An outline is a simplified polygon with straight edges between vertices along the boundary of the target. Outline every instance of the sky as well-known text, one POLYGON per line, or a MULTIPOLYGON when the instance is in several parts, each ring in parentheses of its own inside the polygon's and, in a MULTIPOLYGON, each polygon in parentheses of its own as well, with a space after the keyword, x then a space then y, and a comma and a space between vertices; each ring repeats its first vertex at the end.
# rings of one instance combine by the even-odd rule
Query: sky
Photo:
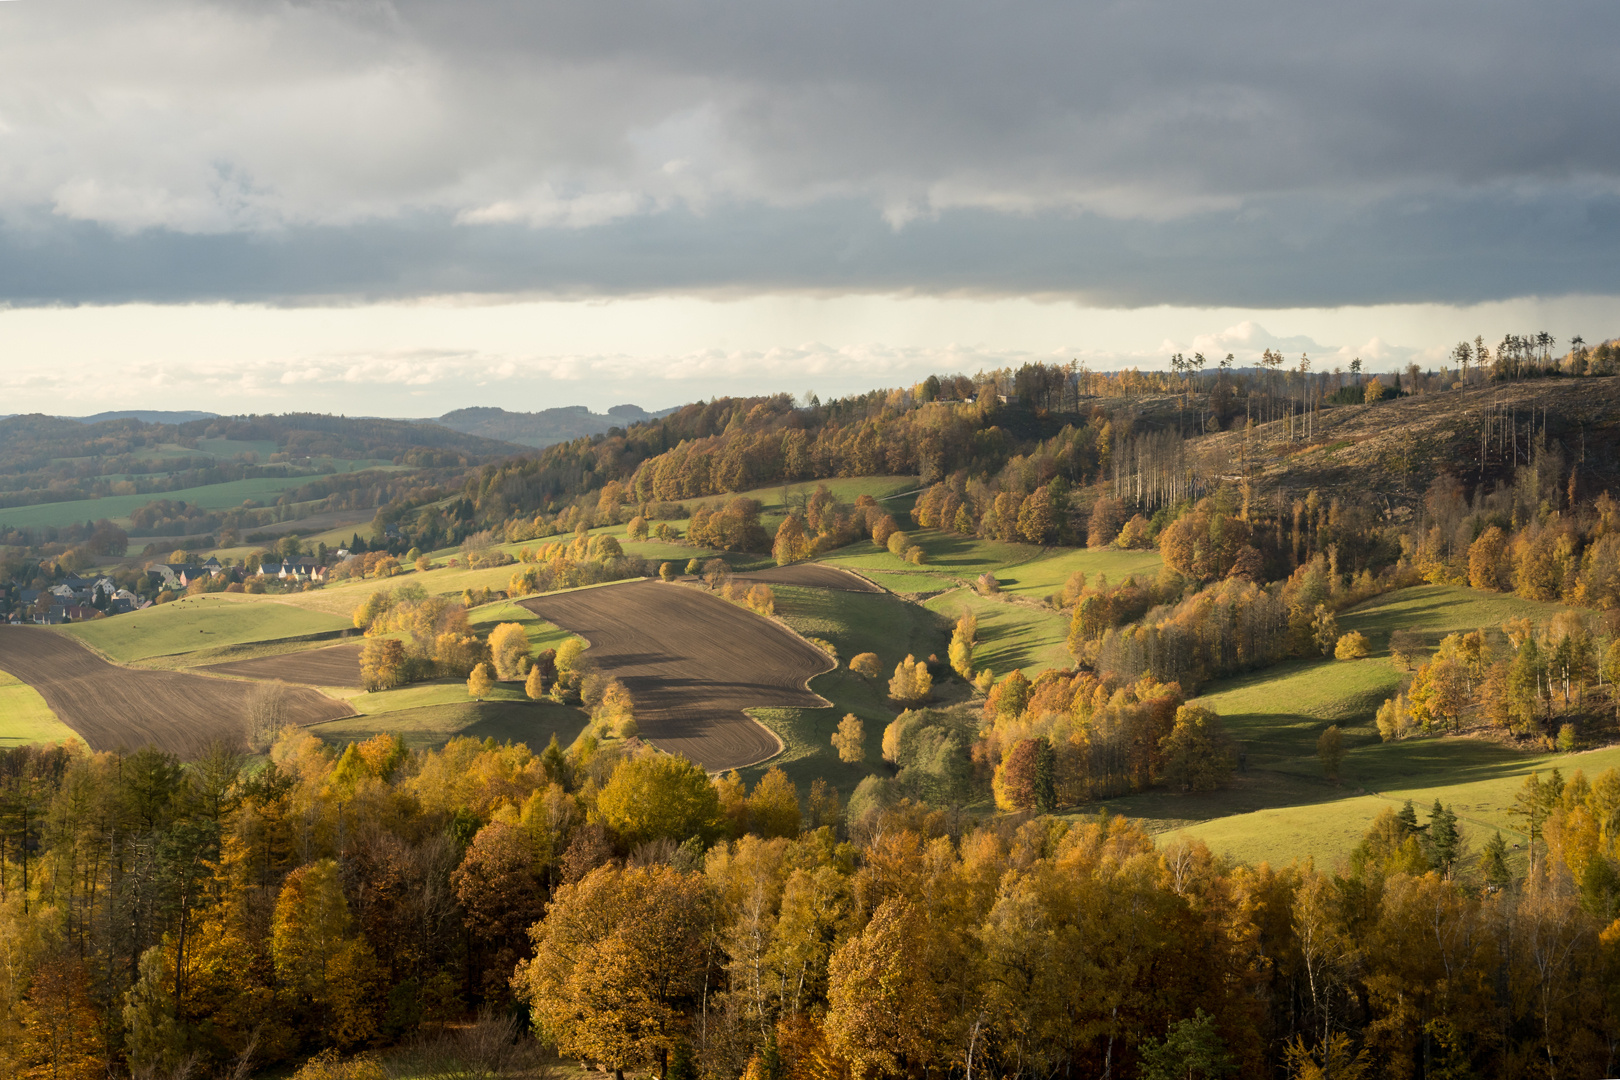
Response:
POLYGON ((15 0, 0 4, 0 412, 165 408, 430 416, 461 406, 668 405, 729 392, 841 393, 1032 360, 1163 368, 1174 351, 1234 352, 1241 364, 1269 346, 1324 364, 1437 364, 1458 339, 1540 331, 1598 341, 1620 332, 1620 64, 1620 7, 1610 2, 1402 2, 905 0, 776 5, 734 0, 598 0, 588 3, 15 0))

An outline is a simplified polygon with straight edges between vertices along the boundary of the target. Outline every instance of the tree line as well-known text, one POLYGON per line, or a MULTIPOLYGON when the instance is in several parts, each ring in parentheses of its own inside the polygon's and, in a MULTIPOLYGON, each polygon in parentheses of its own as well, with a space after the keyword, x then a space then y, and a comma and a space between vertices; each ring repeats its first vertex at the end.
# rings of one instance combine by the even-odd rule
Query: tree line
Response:
MULTIPOLYGON (((1531 778, 1517 800, 1532 859, 1518 870, 1497 836, 1476 854, 1458 839, 1450 809, 1386 814, 1344 868, 1237 866, 1188 841, 1160 844, 1123 818, 1068 821, 1031 813, 981 820, 904 801, 847 817, 825 784, 804 795, 777 769, 749 785, 734 774, 712 779, 683 759, 584 739, 570 752, 456 739, 440 751, 412 751, 388 735, 338 750, 302 732, 284 732, 258 770, 221 749, 188 764, 151 750, 119 755, 68 747, 0 751, 5 964, 0 966, 0 1060, 10 1075, 171 1075, 316 1060, 302 1076, 333 1076, 356 1053, 385 1063, 389 1045, 456 1023, 480 1006, 521 1009, 538 1036, 572 1059, 660 1077, 1002 1075, 1576 1076, 1612 1073, 1620 1037, 1615 861, 1620 779, 1531 778)), ((1068 782, 1060 761, 1049 776, 1037 746, 1024 773, 1002 777, 1006 793, 1068 782)), ((1195 741, 1200 718, 1182 709, 1170 728, 1195 741)), ((1062 696, 1053 679, 1031 693, 1062 696)))

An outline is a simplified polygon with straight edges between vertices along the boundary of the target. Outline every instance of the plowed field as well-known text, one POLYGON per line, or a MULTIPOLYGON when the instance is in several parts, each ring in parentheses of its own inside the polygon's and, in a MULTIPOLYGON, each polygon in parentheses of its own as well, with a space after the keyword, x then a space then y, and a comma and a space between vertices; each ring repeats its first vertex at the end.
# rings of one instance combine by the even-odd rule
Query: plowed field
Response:
POLYGON ((815 563, 800 563, 734 575, 736 580, 774 585, 803 586, 816 587, 849 592, 879 593, 883 590, 863 577, 841 568, 815 563))
POLYGON ((218 674, 319 686, 360 687, 360 644, 346 644, 317 649, 210 665, 200 670, 218 674))
MULTIPOLYGON (((185 757, 196 756, 215 738, 238 746, 247 697, 254 691, 253 683, 184 673, 119 667, 105 662, 70 637, 39 628, 0 625, 0 666, 38 691, 52 710, 94 750, 134 749, 148 744, 185 757)), ((349 716, 353 711, 347 704, 305 687, 287 687, 285 704, 294 723, 309 724, 349 716)))
POLYGON ((822 707, 829 703, 806 688, 808 678, 833 668, 831 658, 781 626, 698 589, 649 581, 636 582, 532 598, 519 603, 544 619, 587 639, 592 645, 587 654, 601 672, 617 677, 632 694, 642 738, 669 752, 683 754, 712 772, 737 768, 764 760, 782 749, 778 738, 741 710, 761 706, 822 707))

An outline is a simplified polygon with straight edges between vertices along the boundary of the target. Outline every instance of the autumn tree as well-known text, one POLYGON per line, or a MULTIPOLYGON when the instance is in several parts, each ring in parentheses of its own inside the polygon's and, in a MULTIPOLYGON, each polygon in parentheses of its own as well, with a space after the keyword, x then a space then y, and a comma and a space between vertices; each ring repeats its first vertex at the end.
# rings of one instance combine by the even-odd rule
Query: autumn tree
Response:
POLYGON ((1353 660, 1367 657, 1369 653, 1369 642, 1365 635, 1358 631, 1351 631, 1340 636, 1334 647, 1334 657, 1339 660, 1353 660))
POLYGON ((784 519, 778 530, 772 549, 772 555, 778 565, 786 565, 809 557, 814 551, 814 540, 806 534, 803 520, 796 512, 784 519))
POLYGON ((748 798, 748 818, 750 831, 764 838, 783 837, 791 839, 799 835, 802 825, 802 817, 797 788, 780 767, 773 766, 756 783, 748 798))
POLYGON ((544 680, 541 665, 535 664, 530 669, 525 682, 525 694, 532 701, 539 701, 544 695, 545 691, 544 680))
POLYGON ((563 886, 531 933, 534 958, 519 965, 513 980, 519 998, 531 1006, 535 1027, 565 1056, 604 1063, 622 1080, 625 1070, 636 1069, 667 1075, 672 1055, 687 1042, 692 1014, 702 1006, 710 943, 710 899, 701 875, 659 865, 633 868, 599 867, 576 884, 563 886))
POLYGON ((1491 525, 1468 548, 1468 573, 1469 583, 1472 588, 1484 590, 1499 590, 1506 587, 1507 544, 1505 535, 1499 526, 1491 525))
POLYGON ((973 664, 973 656, 977 635, 977 618, 971 611, 964 611, 955 624, 948 654, 952 669, 965 680, 971 681, 974 673, 973 664))
POLYGON ((928 966, 930 933, 923 915, 906 899, 897 896, 880 905, 863 931, 846 942, 832 957, 829 964, 829 1003, 825 1024, 830 1045, 848 1063, 856 1077, 895 1076, 914 1070, 925 1071, 935 1062, 952 1011, 941 993, 945 988, 928 966))
POLYGON ((476 701, 480 701, 490 693, 495 685, 487 664, 479 663, 473 669, 467 680, 467 693, 476 701))
POLYGON ((503 623, 496 626, 489 635, 488 644, 497 680, 508 680, 522 677, 521 662, 529 656, 530 648, 528 636, 522 625, 517 623, 503 623))
POLYGON ((1406 738, 1410 733, 1414 723, 1407 698, 1404 693, 1398 692, 1395 696, 1389 699, 1377 709, 1376 724, 1383 741, 1390 742, 1406 738))
POLYGON ((840 761, 847 763, 857 764, 865 760, 864 723, 851 712, 840 721, 837 731, 832 736, 832 744, 837 750, 840 761))
POLYGON ((1177 710, 1174 729, 1160 741, 1160 781, 1184 792, 1199 792, 1215 790, 1232 774, 1235 764, 1219 715, 1202 706, 1184 705, 1177 710))
POLYGON ((1340 768, 1345 752, 1342 734, 1337 724, 1325 728, 1317 740, 1317 753, 1323 768, 1324 776, 1331 780, 1338 781, 1340 773, 1340 768))
POLYGON ((404 683, 406 658, 404 644, 395 638, 368 637, 362 645, 360 664, 362 685, 370 693, 394 688, 404 683))
POLYGON ((849 669, 854 673, 870 679, 878 677, 881 671, 880 663, 876 654, 871 652, 865 652, 854 655, 849 662, 849 669))
POLYGON ((897 666, 889 684, 889 696, 894 700, 906 705, 927 701, 932 693, 932 677, 925 662, 917 660, 908 654, 897 666))
POLYGON ((626 759, 615 770, 597 798, 597 811, 605 823, 630 847, 658 839, 669 839, 678 844, 694 836, 707 841, 719 835, 722 824, 718 793, 701 767, 679 755, 647 752, 626 759))
POLYGON ((544 913, 544 894, 537 871, 534 843, 528 830, 516 824, 494 821, 478 830, 451 878, 451 886, 466 915, 466 927, 493 953, 484 990, 486 998, 501 1000, 508 996, 509 973, 518 960, 527 954, 527 931, 544 913))

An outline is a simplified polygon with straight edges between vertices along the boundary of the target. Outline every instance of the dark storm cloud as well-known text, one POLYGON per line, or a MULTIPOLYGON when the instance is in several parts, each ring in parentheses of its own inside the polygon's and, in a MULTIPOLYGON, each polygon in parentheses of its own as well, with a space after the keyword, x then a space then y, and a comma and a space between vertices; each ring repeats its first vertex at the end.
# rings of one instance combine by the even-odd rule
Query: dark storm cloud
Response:
POLYGON ((709 3, 203 5, 176 1, 149 5, 33 4, 0 7, 0 295, 16 303, 129 300, 384 298, 450 292, 630 292, 794 289, 1068 294, 1098 303, 1302 306, 1620 291, 1613 251, 1620 226, 1620 68, 1609 56, 1620 22, 1617 5, 1185 3, 709 3))

